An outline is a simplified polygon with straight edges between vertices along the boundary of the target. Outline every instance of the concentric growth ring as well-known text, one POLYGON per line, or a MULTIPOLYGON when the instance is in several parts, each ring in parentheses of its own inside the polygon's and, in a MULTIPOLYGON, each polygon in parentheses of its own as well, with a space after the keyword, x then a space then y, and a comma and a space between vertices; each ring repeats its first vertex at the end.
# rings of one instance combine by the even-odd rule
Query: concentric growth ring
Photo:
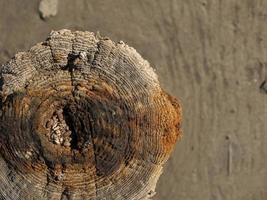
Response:
POLYGON ((46 41, 36 45, 27 52, 19 53, 8 63, 1 68, 0 90, 1 94, 0 113, 0 197, 7 199, 143 199, 151 197, 154 193, 156 182, 161 174, 162 166, 170 154, 173 147, 180 135, 180 107, 176 100, 164 92, 160 87, 156 74, 146 61, 132 48, 121 42, 116 44, 110 40, 88 32, 63 30, 52 32, 46 41))

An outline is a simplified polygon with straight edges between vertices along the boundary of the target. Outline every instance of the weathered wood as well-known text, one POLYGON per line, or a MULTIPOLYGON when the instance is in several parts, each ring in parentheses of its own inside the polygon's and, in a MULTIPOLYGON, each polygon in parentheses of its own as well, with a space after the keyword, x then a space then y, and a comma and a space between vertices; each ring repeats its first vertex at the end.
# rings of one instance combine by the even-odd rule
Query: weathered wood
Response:
POLYGON ((122 42, 114 43, 110 39, 101 37, 89 32, 72 32, 68 30, 52 31, 46 42, 37 44, 27 52, 18 53, 13 59, 1 68, 0 147, 1 152, 0 163, 0 194, 6 199, 140 199, 147 199, 154 195, 156 183, 162 171, 162 166, 168 158, 177 140, 181 134, 180 129, 181 113, 180 106, 176 99, 170 96, 161 89, 157 76, 149 64, 135 50, 122 42))
POLYGON ((58 15, 44 22, 39 16, 38 9, 39 1, 27 0, 0 0, 0 62, 3 63, 11 58, 18 50, 23 51, 38 41, 42 40, 52 29, 70 28, 74 30, 79 29, 98 31, 110 36, 114 40, 118 41, 122 39, 135 48, 155 67, 161 84, 165 89, 180 98, 184 108, 183 115, 183 130, 185 134, 183 138, 168 161, 157 186, 155 200, 267 200, 267 158, 267 136, 266 132, 267 128, 267 97, 262 84, 267 77, 267 0, 109 0, 63 0, 59 2, 58 15))

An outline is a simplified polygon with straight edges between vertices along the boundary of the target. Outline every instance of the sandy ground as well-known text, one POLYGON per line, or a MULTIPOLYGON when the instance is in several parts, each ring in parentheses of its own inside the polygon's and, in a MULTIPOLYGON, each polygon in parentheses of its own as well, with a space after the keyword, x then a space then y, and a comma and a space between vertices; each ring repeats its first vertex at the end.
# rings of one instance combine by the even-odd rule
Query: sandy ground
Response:
POLYGON ((183 123, 184 138, 177 145, 175 151, 167 164, 158 184, 155 200, 267 200, 267 122, 267 95, 259 87, 267 77, 267 8, 267 0, 233 0, 229 1, 215 0, 77 0, 59 0, 57 14, 45 20, 41 19, 38 9, 40 1, 24 0, 0 0, 0 64, 6 63, 17 51, 25 51, 34 44, 44 40, 50 31, 65 28, 76 30, 100 31, 101 35, 105 35, 116 41, 122 40, 135 47, 140 54, 151 63, 156 70, 163 87, 170 93, 180 98, 183 105, 184 118, 183 123))

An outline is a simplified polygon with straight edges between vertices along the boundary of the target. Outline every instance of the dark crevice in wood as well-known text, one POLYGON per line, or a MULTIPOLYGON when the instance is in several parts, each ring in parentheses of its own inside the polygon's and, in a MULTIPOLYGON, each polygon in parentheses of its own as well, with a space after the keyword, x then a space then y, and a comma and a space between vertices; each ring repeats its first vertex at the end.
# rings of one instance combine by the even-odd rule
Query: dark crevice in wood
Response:
POLYGON ((63 109, 63 115, 67 125, 68 125, 70 130, 71 130, 71 149, 73 149, 81 151, 85 148, 87 148, 87 145, 92 143, 92 137, 93 131, 91 122, 90 117, 90 113, 87 109, 81 106, 83 104, 87 105, 87 102, 79 103, 79 101, 77 105, 76 103, 70 105, 66 105, 63 109))
POLYGON ((60 200, 70 200, 71 198, 71 196, 68 189, 67 188, 62 192, 60 200))
POLYGON ((66 106, 63 108, 63 112, 64 120, 65 120, 67 125, 68 125, 71 132, 71 149, 78 149, 78 134, 76 133, 76 129, 74 127, 74 123, 72 117, 70 115, 71 110, 66 106))

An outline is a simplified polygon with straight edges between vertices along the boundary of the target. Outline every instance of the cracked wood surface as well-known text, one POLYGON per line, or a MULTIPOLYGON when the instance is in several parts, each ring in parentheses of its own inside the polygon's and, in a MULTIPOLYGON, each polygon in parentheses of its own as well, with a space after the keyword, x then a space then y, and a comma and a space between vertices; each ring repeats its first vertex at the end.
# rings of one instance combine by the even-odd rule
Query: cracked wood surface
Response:
POLYGON ((132 48, 122 42, 114 43, 110 39, 97 36, 91 32, 71 31, 65 29, 51 32, 47 40, 32 47, 29 51, 19 53, 11 60, 1 68, 0 139, 0 182, 0 193, 6 200, 27 199, 90 199, 94 200, 113 199, 150 199, 155 193, 155 187, 162 170, 162 166, 169 156, 180 134, 181 111, 177 100, 166 93, 161 89, 156 75, 152 67, 132 48))
POLYGON ((99 31, 104 35, 108 35, 114 40, 121 40, 126 41, 145 57, 156 69, 160 81, 165 89, 181 99, 183 106, 183 128, 184 136, 172 155, 165 168, 157 186, 155 200, 262 200, 267 199, 267 162, 265 158, 267 154, 266 135, 267 125, 266 121, 267 117, 266 85, 264 82, 267 77, 267 29, 266 25, 267 17, 267 0, 138 0, 134 1, 116 0, 107 0, 103 1, 93 0, 69 0, 59 1, 58 15, 44 22, 40 19, 38 11, 38 1, 24 0, 19 5, 18 0, 0 0, 0 60, 2 64, 10 59, 18 50, 23 51, 38 42, 43 40, 52 29, 56 30, 63 28, 99 31))

